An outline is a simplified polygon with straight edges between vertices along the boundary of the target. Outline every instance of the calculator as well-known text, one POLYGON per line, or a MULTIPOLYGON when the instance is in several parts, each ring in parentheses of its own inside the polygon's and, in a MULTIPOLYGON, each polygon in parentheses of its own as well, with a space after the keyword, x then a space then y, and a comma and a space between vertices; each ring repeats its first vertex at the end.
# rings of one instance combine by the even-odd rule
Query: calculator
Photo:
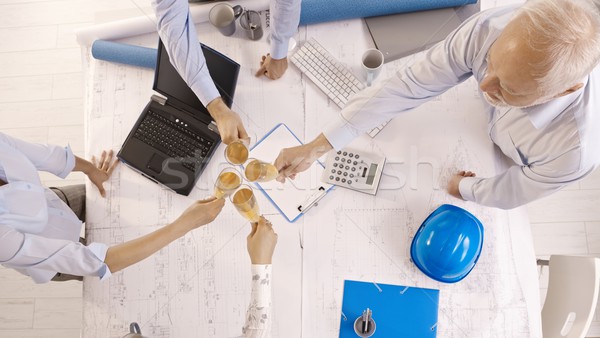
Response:
POLYGON ((332 151, 328 156, 325 168, 323 172, 322 181, 328 183, 373 195, 376 194, 386 159, 383 157, 373 154, 346 148, 336 152, 332 151))

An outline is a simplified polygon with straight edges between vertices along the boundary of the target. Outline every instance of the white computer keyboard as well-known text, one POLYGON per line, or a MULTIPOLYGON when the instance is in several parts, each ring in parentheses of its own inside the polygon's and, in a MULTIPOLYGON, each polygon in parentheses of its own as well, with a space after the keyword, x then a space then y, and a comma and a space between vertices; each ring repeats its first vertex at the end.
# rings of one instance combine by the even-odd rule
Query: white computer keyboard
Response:
MULTIPOLYGON (((341 108, 345 106, 351 96, 364 88, 364 86, 360 80, 331 54, 318 43, 315 39, 311 38, 303 43, 297 51, 290 56, 290 61, 304 74, 337 105, 341 108)), ((387 122, 367 132, 373 138, 387 123, 387 122)))

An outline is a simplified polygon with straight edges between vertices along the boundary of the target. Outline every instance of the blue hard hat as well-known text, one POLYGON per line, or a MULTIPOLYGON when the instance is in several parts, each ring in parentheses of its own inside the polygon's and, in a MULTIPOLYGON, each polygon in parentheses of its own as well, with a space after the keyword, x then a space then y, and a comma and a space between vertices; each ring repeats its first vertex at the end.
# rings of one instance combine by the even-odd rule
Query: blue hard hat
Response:
POLYGON ((468 275, 475 265, 480 255, 483 243, 483 227, 480 221, 468 211, 456 206, 444 204, 431 213, 422 224, 413 239, 410 252, 412 260, 421 271, 434 280, 447 283, 456 283, 468 275))

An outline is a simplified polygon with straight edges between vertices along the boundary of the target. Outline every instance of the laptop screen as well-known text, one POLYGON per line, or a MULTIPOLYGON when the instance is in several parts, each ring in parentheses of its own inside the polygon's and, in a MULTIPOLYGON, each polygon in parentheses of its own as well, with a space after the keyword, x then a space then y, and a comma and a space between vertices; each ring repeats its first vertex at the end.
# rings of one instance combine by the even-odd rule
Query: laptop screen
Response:
MULTIPOLYGON (((169 103, 183 110, 187 110, 193 113, 206 116, 210 119, 210 115, 206 109, 195 94, 189 87, 171 63, 166 49, 159 38, 159 43, 157 59, 153 89, 167 97, 169 103)), ((202 50, 206 60, 207 66, 214 83, 227 106, 231 107, 235 91, 240 65, 226 56, 205 45, 201 44, 202 50)))

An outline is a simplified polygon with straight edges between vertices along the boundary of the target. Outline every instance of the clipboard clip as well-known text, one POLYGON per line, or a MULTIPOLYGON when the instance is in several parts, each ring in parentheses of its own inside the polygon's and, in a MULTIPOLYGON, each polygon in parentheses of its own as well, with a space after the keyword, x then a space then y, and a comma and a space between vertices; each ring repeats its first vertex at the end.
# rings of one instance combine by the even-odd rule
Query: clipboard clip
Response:
POLYGON ((325 196, 327 192, 323 186, 320 186, 316 192, 312 194, 302 203, 297 207, 298 211, 302 213, 306 213, 311 207, 316 206, 321 199, 325 196))

